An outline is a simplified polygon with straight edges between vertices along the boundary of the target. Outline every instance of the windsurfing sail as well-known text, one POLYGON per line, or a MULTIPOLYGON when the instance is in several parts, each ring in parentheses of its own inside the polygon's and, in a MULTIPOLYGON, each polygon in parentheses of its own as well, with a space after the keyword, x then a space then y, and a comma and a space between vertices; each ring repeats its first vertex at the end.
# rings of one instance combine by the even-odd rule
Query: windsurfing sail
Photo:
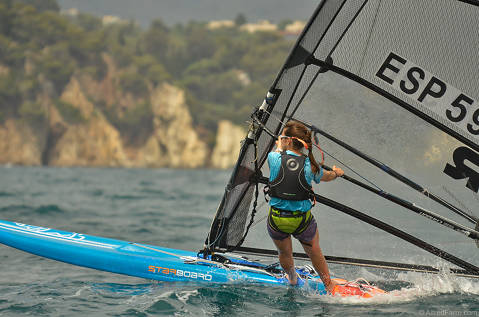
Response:
MULTIPOLYGON (((334 183, 320 184, 315 189, 320 206, 313 210, 318 220, 322 248, 330 262, 432 272, 437 271, 438 257, 448 263, 453 272, 469 276, 479 276, 478 224, 479 156, 479 71, 477 44, 479 40, 479 1, 473 0, 323 0, 312 15, 260 107, 254 109, 250 130, 242 145, 238 159, 206 239, 204 252, 227 251, 274 254, 273 245, 266 233, 265 222, 268 207, 260 191, 269 174, 265 161, 286 121, 293 119, 301 121, 312 129, 326 155, 324 165, 341 165, 347 175, 334 183)), ((320 153, 316 147, 314 155, 319 158, 320 153)))

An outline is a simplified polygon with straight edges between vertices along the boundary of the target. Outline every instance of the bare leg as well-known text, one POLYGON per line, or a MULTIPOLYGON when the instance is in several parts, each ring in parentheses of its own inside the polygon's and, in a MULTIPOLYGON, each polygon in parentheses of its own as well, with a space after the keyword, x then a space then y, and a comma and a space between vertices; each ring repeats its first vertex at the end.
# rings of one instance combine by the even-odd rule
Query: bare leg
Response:
POLYGON ((282 240, 278 240, 272 239, 278 250, 280 265, 286 273, 288 277, 290 284, 295 285, 297 284, 297 274, 295 270, 293 257, 292 256, 293 251, 292 250, 292 243, 291 236, 282 240))
POLYGON ((304 244, 302 243, 303 248, 311 260, 314 268, 319 274, 326 288, 331 293, 333 289, 337 283, 331 280, 327 263, 325 259, 319 244, 319 234, 317 229, 315 235, 312 241, 306 241, 311 245, 304 244))

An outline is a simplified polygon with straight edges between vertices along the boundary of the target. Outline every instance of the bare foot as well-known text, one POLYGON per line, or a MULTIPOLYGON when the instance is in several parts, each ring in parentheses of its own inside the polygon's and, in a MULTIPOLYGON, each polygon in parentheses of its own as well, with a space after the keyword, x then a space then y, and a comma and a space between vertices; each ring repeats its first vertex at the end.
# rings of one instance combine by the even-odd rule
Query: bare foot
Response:
POLYGON ((330 283, 326 284, 325 285, 326 290, 330 293, 332 294, 335 286, 340 284, 338 282, 334 280, 330 280, 330 283))
POLYGON ((286 277, 290 284, 291 285, 296 285, 298 282, 298 276, 296 272, 295 271, 292 278, 290 275, 291 274, 286 274, 286 277))

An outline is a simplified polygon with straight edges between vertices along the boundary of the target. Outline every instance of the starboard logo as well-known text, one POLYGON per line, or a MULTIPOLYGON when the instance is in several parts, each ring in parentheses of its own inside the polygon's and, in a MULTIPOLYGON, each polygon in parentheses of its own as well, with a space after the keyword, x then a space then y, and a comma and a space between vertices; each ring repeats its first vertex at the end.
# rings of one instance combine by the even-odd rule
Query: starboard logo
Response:
POLYGON ((456 180, 463 179, 467 179, 466 187, 473 191, 477 193, 479 189, 479 173, 470 167, 466 165, 466 161, 468 161, 474 165, 479 168, 479 153, 475 152, 467 147, 459 147, 454 151, 453 155, 453 159, 455 166, 448 163, 444 169, 444 173, 456 180))
POLYGON ((148 271, 154 273, 158 273, 168 275, 170 274, 179 277, 183 277, 187 278, 207 281, 211 281, 212 279, 212 275, 205 273, 192 272, 184 270, 169 268, 152 265, 148 266, 148 271))

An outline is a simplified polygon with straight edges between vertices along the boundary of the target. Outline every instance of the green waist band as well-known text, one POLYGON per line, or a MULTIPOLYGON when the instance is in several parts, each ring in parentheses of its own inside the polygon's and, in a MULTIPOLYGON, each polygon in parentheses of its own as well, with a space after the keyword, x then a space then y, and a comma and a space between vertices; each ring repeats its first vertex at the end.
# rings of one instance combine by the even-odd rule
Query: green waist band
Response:
POLYGON ((270 210, 268 220, 269 223, 272 228, 277 231, 295 235, 299 234, 305 230, 311 221, 312 217, 311 210, 306 212, 296 211, 287 211, 277 210, 271 207, 270 210))

